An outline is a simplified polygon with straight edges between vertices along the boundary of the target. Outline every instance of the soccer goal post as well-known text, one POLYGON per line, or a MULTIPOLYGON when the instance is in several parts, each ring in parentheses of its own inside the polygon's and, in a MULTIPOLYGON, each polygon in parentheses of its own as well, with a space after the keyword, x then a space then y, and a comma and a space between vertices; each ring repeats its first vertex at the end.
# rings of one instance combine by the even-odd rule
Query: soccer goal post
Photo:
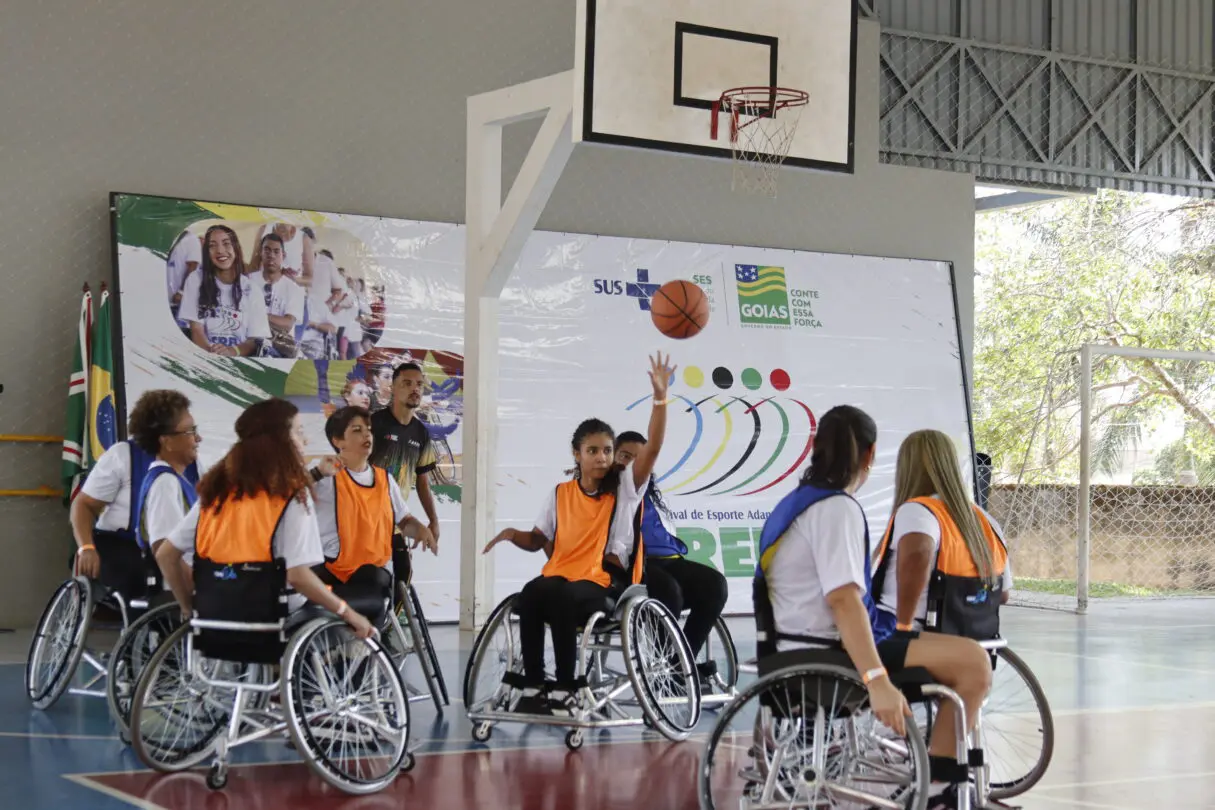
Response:
POLYGON ((1215 354, 1210 353, 1085 344, 1080 353, 1081 442, 1077 520, 1077 612, 1086 613, 1091 598, 1110 596, 1144 597, 1215 596, 1215 354))
POLYGON ((1004 526, 1014 570, 1013 604, 1086 612, 1093 602, 1103 600, 1215 596, 1215 353, 1088 344, 1050 370, 1046 379, 1026 380, 1025 391, 987 391, 989 401, 996 397, 999 418, 1017 422, 989 498, 991 512, 1004 526), (1030 410, 1019 422, 1010 400, 1017 400, 1030 410))

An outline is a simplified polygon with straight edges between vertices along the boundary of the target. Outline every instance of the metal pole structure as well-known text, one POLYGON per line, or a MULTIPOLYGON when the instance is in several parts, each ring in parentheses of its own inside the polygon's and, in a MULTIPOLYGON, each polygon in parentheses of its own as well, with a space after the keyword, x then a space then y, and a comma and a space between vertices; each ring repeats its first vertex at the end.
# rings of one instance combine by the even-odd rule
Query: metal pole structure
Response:
POLYGON ((466 228, 464 366, 464 417, 460 556, 460 629, 478 630, 494 604, 493 560, 481 550, 498 529, 495 512, 499 301, 503 289, 574 148, 572 117, 575 76, 566 72, 467 98, 466 228), (502 196, 502 128, 511 123, 540 117, 545 118, 505 200, 502 196))
POLYGON ((1089 594, 1091 537, 1090 532, 1091 445, 1092 373, 1092 346, 1086 344, 1081 349, 1081 368, 1080 391, 1081 419, 1079 488, 1077 494, 1077 607, 1076 612, 1081 615, 1087 613, 1089 594))

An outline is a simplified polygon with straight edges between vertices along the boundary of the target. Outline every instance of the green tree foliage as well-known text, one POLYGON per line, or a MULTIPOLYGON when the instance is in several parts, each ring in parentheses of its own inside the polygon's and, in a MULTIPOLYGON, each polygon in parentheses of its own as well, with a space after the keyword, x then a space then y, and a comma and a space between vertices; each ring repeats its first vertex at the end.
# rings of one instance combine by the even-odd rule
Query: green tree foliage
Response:
MULTIPOLYGON (((1215 349, 1215 204, 1103 192, 1036 207, 986 215, 977 220, 975 374, 976 448, 992 454, 1001 475, 1031 482, 1075 480, 1079 462, 1079 347, 1086 343, 1209 352, 1215 349)), ((1182 470, 1215 470, 1215 362, 1094 357, 1093 456, 1099 470, 1116 471, 1129 448, 1143 440, 1144 434, 1169 419, 1186 423, 1183 437, 1159 457, 1157 468, 1143 475, 1170 484, 1182 470)))

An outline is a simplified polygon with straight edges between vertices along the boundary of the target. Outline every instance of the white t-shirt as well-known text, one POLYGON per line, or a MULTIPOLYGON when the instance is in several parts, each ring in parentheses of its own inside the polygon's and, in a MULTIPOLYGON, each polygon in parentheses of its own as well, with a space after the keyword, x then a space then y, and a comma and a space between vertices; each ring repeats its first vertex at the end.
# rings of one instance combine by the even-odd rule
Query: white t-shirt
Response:
POLYGON ((343 324, 345 328, 344 336, 353 343, 361 342, 363 335, 363 328, 358 319, 360 311, 360 304, 357 294, 352 290, 348 288, 347 295, 342 304, 347 306, 343 314, 343 324))
POLYGON ((104 452, 89 472, 81 490, 83 494, 107 504, 96 524, 95 529, 103 531, 125 531, 130 523, 131 495, 131 454, 128 442, 117 442, 104 452))
POLYGON ((270 284, 269 303, 266 307, 266 314, 276 316, 293 316, 297 325, 302 322, 304 311, 304 291, 300 286, 285 275, 280 275, 277 281, 271 283, 266 280, 263 274, 254 277, 258 286, 256 292, 261 293, 263 304, 266 300, 266 284, 270 284))
MULTIPOLYGON (((865 590, 865 556, 868 552, 865 539, 865 518, 861 506, 851 497, 835 495, 813 504, 794 521, 779 542, 766 575, 776 629, 783 633, 837 640, 840 636, 825 596, 841 587, 852 583, 865 590)), ((805 643, 781 640, 777 642, 778 651, 813 646, 805 643)))
MULTIPOLYGON (((604 555, 614 554, 627 566, 633 549, 634 537, 634 518, 643 498, 648 482, 640 490, 635 485, 631 466, 622 471, 616 493, 615 515, 604 555)), ((549 540, 554 540, 557 526, 557 504, 556 487, 551 488, 534 526, 538 530, 549 540)))
MULTIPOLYGON (((318 526, 325 559, 336 559, 340 553, 340 542, 338 534, 336 507, 336 482, 334 476, 326 476, 315 487, 318 526)), ((387 479, 389 484, 389 495, 393 510, 393 523, 398 524, 411 514, 396 479, 389 475, 387 479)), ((337 475, 349 474, 356 484, 365 487, 374 486, 374 469, 369 465, 365 470, 357 472, 347 469, 338 471, 337 475)), ((385 567, 391 571, 392 565, 390 560, 385 567)))
MULTIPOLYGON (((202 247, 200 239, 194 234, 186 232, 173 247, 166 262, 166 290, 170 303, 174 295, 181 292, 189 263, 193 262, 200 266, 202 261, 202 247)), ((196 266, 195 273, 199 272, 196 266)))
MULTIPOLYGON (((187 512, 180 482, 175 474, 161 474, 151 485, 143 504, 142 527, 150 545, 168 537, 182 521, 187 512)), ((158 467, 169 467, 168 463, 161 461, 154 461, 149 468, 149 474, 158 467)))
POLYGON ((211 312, 199 312, 199 292, 203 273, 200 269, 188 277, 184 285, 179 317, 183 320, 202 324, 209 343, 236 346, 251 338, 271 338, 267 319, 263 291, 260 284, 256 289, 248 276, 242 276, 237 281, 241 286, 241 299, 239 309, 233 305, 233 284, 226 284, 217 280, 219 295, 218 306, 211 312))
POLYGON ((335 287, 340 288, 344 283, 333 260, 317 252, 313 264, 313 274, 308 296, 309 320, 318 323, 337 323, 332 312, 326 303, 332 294, 335 287))
MULTIPOLYGON (((316 518, 316 508, 309 495, 306 504, 294 498, 288 504, 272 538, 273 557, 283 559, 288 569, 304 566, 311 567, 323 562, 324 558, 316 518)), ((168 537, 168 541, 181 552, 187 565, 192 565, 201 504, 197 502, 168 537)), ((307 601, 302 595, 292 594, 289 600, 289 608, 295 610, 307 601)))
MULTIPOLYGON (((282 266, 285 275, 294 279, 299 277, 302 273, 303 267, 304 234, 302 229, 297 227, 294 236, 289 240, 284 240, 283 247, 283 257, 282 266)), ((272 233, 274 228, 267 228, 266 233, 272 233)))
MULTIPOLYGON (((897 554, 899 542, 904 536, 914 533, 925 534, 932 539, 934 555, 939 547, 941 536, 940 522, 929 508, 920 503, 906 502, 901 505, 896 512, 887 555, 889 559, 883 584, 880 607, 893 614, 897 614, 897 554)), ((919 598, 915 613, 917 629, 922 629, 927 612, 927 587, 919 598)), ((1013 586, 1011 560, 1002 573, 1003 590, 1011 590, 1013 586)), ((1003 531, 997 521, 984 511, 998 537, 1003 537, 1003 531)))

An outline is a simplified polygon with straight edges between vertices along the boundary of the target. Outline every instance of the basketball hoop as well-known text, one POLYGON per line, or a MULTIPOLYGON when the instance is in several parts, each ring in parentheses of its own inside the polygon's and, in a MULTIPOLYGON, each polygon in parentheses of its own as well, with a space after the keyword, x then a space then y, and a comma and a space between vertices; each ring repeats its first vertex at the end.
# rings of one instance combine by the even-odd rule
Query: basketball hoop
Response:
POLYGON ((715 141, 718 136, 718 116, 723 113, 729 116, 729 132, 733 162, 732 190, 776 196, 778 170, 788 156, 803 110, 810 100, 807 92, 790 88, 756 86, 735 88, 724 91, 712 107, 711 136, 715 141))

